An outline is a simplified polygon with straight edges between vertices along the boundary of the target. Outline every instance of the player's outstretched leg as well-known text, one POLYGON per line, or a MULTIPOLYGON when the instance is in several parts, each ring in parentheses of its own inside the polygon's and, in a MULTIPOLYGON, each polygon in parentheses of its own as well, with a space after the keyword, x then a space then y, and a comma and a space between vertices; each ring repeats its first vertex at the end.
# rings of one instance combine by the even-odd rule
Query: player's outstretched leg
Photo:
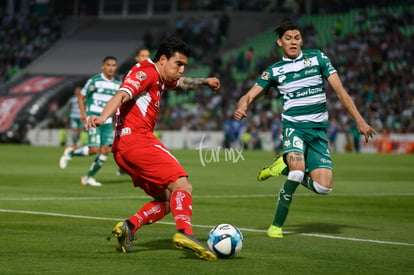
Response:
POLYGON ((128 253, 132 252, 133 248, 134 235, 131 230, 126 220, 123 221, 119 222, 115 225, 115 226, 112 231, 112 235, 117 238, 116 250, 120 252, 127 253, 128 253))
POLYGON ((217 259, 217 257, 213 252, 198 241, 195 237, 180 231, 178 231, 173 237, 173 242, 176 247, 180 249, 186 249, 192 251, 198 258, 209 261, 212 261, 217 259))
POLYGON ((72 158, 70 154, 70 153, 76 149, 76 146, 66 147, 59 161, 59 165, 61 169, 65 169, 67 166, 69 162, 72 158))
POLYGON ((192 197, 190 193, 184 190, 176 190, 172 192, 170 199, 170 206, 171 212, 175 219, 176 226, 178 231, 173 237, 173 242, 176 247, 180 249, 186 249, 193 252, 198 258, 210 261, 217 259, 216 255, 206 247, 199 242, 193 235, 192 227, 191 223, 192 207, 192 197))
POLYGON ((276 238, 283 238, 282 227, 287 217, 289 210, 290 205, 293 199, 294 194, 296 189, 300 183, 303 179, 304 172, 297 170, 295 171, 290 171, 287 179, 281 188, 278 197, 274 219, 272 224, 269 228, 267 234, 269 237, 276 238))
POLYGON ((283 156, 279 156, 281 157, 276 158, 274 162, 269 166, 264 167, 259 173, 257 177, 258 182, 259 181, 263 181, 273 176, 279 176, 283 174, 287 175, 287 167, 285 163, 284 164, 283 156))

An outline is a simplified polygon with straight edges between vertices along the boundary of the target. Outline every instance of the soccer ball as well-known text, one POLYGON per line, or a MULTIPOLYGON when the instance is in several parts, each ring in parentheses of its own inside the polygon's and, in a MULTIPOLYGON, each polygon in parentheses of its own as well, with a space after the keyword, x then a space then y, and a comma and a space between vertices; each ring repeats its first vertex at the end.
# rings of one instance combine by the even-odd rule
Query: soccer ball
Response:
POLYGON ((238 228, 230 224, 219 224, 211 229, 208 235, 207 243, 209 248, 220 258, 228 258, 235 257, 241 250, 243 242, 243 236, 238 228))

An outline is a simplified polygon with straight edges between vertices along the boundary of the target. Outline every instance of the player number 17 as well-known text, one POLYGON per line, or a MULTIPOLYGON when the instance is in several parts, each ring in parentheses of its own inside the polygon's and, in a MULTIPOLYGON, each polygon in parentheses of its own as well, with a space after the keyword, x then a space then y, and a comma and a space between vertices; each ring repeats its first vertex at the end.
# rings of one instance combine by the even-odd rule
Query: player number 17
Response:
POLYGON ((292 136, 290 135, 296 130, 292 128, 286 128, 285 131, 285 136, 290 137, 288 136, 292 136))

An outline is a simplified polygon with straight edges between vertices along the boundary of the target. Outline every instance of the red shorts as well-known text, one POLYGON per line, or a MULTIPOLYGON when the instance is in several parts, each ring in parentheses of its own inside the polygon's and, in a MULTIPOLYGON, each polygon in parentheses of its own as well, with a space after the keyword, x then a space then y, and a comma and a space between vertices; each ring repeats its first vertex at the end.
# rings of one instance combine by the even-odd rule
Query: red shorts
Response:
POLYGON ((165 190, 169 184, 174 182, 181 177, 188 177, 188 175, 176 158, 169 152, 167 148, 155 138, 154 143, 143 146, 135 146, 128 149, 114 152, 114 158, 119 167, 131 176, 134 186, 142 188, 149 196, 156 196, 165 190))

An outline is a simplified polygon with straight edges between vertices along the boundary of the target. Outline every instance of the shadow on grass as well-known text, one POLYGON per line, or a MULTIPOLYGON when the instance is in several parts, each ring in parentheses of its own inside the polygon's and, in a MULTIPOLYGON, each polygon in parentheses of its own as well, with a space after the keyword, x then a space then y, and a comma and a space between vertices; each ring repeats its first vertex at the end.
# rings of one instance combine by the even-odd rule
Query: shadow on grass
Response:
POLYGON ((309 224, 305 224, 291 225, 289 226, 287 231, 291 232, 290 235, 305 233, 336 234, 343 234, 342 230, 348 228, 360 229, 365 230, 369 230, 371 231, 372 229, 364 227, 353 225, 336 224, 320 223, 307 223, 309 224))
POLYGON ((126 184, 124 183, 132 184, 132 182, 130 178, 128 177, 124 177, 122 178, 121 178, 113 180, 101 180, 102 184, 126 184))
POLYGON ((172 239, 156 239, 158 240, 154 240, 145 242, 139 242, 135 245, 134 246, 134 251, 135 249, 140 250, 169 250, 176 249, 173 244, 172 239))
MULTIPOLYGON (((164 250, 175 250, 179 253, 183 253, 182 254, 181 258, 196 259, 198 259, 194 254, 192 251, 185 249, 177 249, 174 245, 172 241, 172 239, 160 239, 156 240, 144 242, 140 242, 140 243, 134 245, 134 252, 139 253, 139 252, 157 250, 155 251, 164 250)), ((238 257, 219 259, 222 260, 236 260, 234 259, 240 260, 245 259, 242 257, 236 256, 238 257)))

